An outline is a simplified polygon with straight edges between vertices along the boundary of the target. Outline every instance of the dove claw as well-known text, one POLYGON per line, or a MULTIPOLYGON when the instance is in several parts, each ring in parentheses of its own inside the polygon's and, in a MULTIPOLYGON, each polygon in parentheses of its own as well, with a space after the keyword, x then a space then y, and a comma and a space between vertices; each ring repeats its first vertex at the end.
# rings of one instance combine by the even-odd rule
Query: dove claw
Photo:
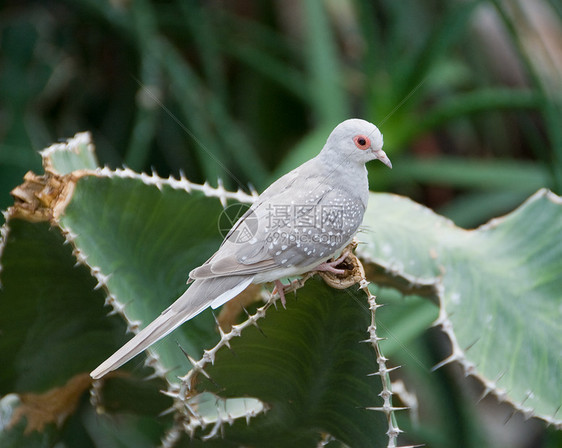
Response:
POLYGON ((335 267, 345 260, 349 254, 349 253, 346 249, 337 260, 331 261, 322 263, 313 270, 317 271, 321 271, 330 272, 335 274, 342 275, 346 273, 346 269, 339 269, 335 267))
POLYGON ((286 309, 286 300, 284 292, 285 286, 280 280, 277 280, 273 283, 275 283, 275 287, 273 291, 273 294, 278 293, 283 307, 286 309))

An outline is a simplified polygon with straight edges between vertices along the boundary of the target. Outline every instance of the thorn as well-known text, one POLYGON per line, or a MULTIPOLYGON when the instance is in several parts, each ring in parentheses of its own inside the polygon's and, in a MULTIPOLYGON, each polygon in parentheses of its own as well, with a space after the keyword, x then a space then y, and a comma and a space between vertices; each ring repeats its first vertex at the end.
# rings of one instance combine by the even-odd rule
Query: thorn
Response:
POLYGON ((195 359, 190 356, 183 348, 177 340, 176 339, 176 343, 184 355, 192 365, 192 367, 197 369, 198 363, 195 359))
POLYGON ((370 282, 365 279, 362 279, 359 284, 360 289, 367 289, 370 284, 370 282))
POLYGON ((250 193, 252 197, 257 198, 259 195, 256 190, 252 183, 248 183, 248 188, 249 186, 250 193))
POLYGON ((526 421, 530 419, 536 415, 535 409, 533 407, 532 409, 528 409, 524 411, 521 412, 523 412, 524 420, 526 420, 526 421))
POLYGON ((377 395, 384 399, 389 399, 393 394, 393 392, 388 389, 384 389, 377 395))
POLYGON ((235 350, 231 347, 229 342, 227 342, 229 341, 225 342, 225 344, 228 348, 230 352, 231 352, 233 356, 237 357, 237 354, 235 350))
POLYGON ((515 414, 515 410, 512 410, 508 416, 503 423, 503 425, 507 425, 507 424, 515 414))
POLYGON ((559 405, 556 409, 552 417, 554 420, 554 418, 558 413, 560 410, 562 406, 562 405, 559 405))
POLYGON ((205 376, 215 387, 220 388, 221 388, 221 386, 202 368, 198 368, 197 370, 205 376))
POLYGON ((493 391, 496 396, 498 400, 498 401, 502 402, 507 401, 507 392, 505 389, 501 388, 498 388, 493 391))
POLYGON ((471 343, 467 346, 466 347, 464 350, 465 354, 469 350, 480 340, 480 336, 479 336, 471 343))
POLYGON ((389 438, 394 437, 392 438, 397 438, 399 434, 403 432, 399 427, 394 427, 391 422, 389 425, 390 426, 388 431, 386 433, 389 438))
POLYGON ((127 331, 135 334, 137 333, 141 324, 141 321, 137 321, 139 320, 135 321, 130 321, 127 326, 127 331))
POLYGON ((373 376, 386 374, 401 368, 401 366, 394 366, 396 367, 389 368, 385 368, 380 370, 376 372, 367 374, 367 376, 373 376))
POLYGON ((254 320, 252 323, 259 331, 263 336, 267 338, 266 334, 263 331, 257 322, 257 321, 254 320))
POLYGON ((214 365, 215 357, 215 355, 213 351, 207 350, 205 348, 204 353, 202 359, 206 362, 208 363, 209 362, 213 365, 214 365))
POLYGON ((534 393, 533 395, 532 391, 527 391, 526 396, 519 405, 520 409, 521 407, 522 409, 524 404, 529 398, 534 397, 534 393))
POLYGON ((501 380, 507 371, 507 369, 504 369, 498 376, 495 381, 496 384, 501 380))
POLYGON ((215 310, 211 310, 212 315, 214 319, 218 330, 222 340, 225 334, 221 327, 217 317, 214 311, 215 310))
POLYGON ((210 376, 199 363, 201 362, 197 361, 193 358, 182 348, 180 344, 176 341, 177 344, 180 349, 192 365, 192 369, 196 372, 198 372, 204 375, 208 380, 212 382, 215 386, 220 387, 220 385, 213 380, 210 376))
POLYGON ((178 398, 179 398, 179 394, 175 392, 168 390, 164 390, 160 391, 162 394, 170 397, 175 399, 178 398))
POLYGON ((479 398, 478 397, 477 403, 480 403, 483 399, 489 395, 492 390, 492 388, 487 385, 485 385, 482 393, 479 398))
POLYGON ((411 408, 409 407, 401 407, 387 406, 384 406, 380 407, 368 407, 364 408, 367 410, 371 410, 385 412, 385 413, 399 411, 404 410, 408 410, 411 408))
POLYGON ((448 320, 447 314, 443 311, 440 311, 440 313, 438 317, 430 326, 433 327, 437 327, 442 326, 445 321, 448 320))
POLYGON ((172 407, 169 408, 163 411, 158 414, 158 417, 163 417, 165 416, 176 412, 176 410, 173 405, 172 407))
POLYGON ((446 358, 442 361, 438 363, 430 369, 431 373, 442 367, 448 364, 458 360, 458 356, 454 353, 453 353, 448 357, 446 358))
POLYGON ((472 363, 464 359, 465 360, 461 361, 463 367, 465 372, 464 371, 464 376, 467 377, 472 375, 476 375, 476 366, 472 363))
POLYGON ((156 379, 160 379, 163 377, 156 372, 153 373, 144 378, 143 377, 143 381, 147 382, 156 379))
POLYGON ((223 209, 225 209, 227 205, 227 200, 225 194, 226 194, 226 190, 224 189, 223 182, 221 178, 217 178, 217 187, 216 189, 219 194, 219 199, 223 209))
POLYGON ((159 357, 156 353, 147 353, 147 356, 144 362, 144 365, 148 367, 156 368, 158 364, 160 358, 159 357))
POLYGON ((186 432, 189 434, 191 440, 193 440, 195 435, 196 427, 194 426, 189 426, 189 428, 186 428, 186 432))
POLYGON ((227 335, 222 329, 221 327, 218 327, 220 336, 221 337, 220 342, 221 342, 231 350, 232 350, 231 346, 230 345, 230 339, 227 335))

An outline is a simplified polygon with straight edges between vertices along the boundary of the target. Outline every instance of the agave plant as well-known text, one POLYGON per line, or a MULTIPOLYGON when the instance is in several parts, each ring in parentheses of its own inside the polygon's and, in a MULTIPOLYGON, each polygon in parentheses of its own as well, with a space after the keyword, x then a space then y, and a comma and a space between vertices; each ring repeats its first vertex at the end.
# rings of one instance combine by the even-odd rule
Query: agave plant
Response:
POLYGON ((312 274, 293 281, 286 309, 277 306, 277 298, 266 287, 254 286, 223 307, 217 316, 207 310, 118 371, 94 382, 88 373, 139 329, 148 323, 183 292, 188 271, 205 261, 222 241, 217 224, 230 204, 250 204, 256 195, 193 183, 184 178, 168 178, 98 167, 89 134, 82 134, 42 151, 44 174, 27 173, 23 184, 12 192, 16 202, 5 214, 0 251, 0 354, 4 362, 0 374, 0 440, 3 446, 157 446, 347 446, 351 447, 398 446, 399 420, 407 420, 407 395, 397 397, 391 384, 394 354, 432 325, 440 327, 451 341, 451 353, 439 366, 454 361, 483 384, 484 395, 492 393, 518 411, 560 428, 559 408, 562 401, 562 361, 559 353, 562 268, 562 199, 547 190, 540 190, 516 210, 470 232, 405 197, 372 192, 355 254, 347 259, 348 276, 321 279, 312 274), (386 314, 377 310, 383 302, 394 304, 400 312, 386 314))

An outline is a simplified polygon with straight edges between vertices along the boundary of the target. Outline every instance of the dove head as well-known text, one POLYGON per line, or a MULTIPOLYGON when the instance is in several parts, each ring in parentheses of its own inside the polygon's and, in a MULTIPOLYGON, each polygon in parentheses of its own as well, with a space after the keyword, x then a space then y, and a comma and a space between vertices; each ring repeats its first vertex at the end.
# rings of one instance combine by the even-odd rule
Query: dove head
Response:
POLYGON ((345 162, 363 164, 369 161, 377 159, 392 169, 392 165, 386 154, 382 149, 383 143, 383 136, 377 127, 370 122, 360 119, 348 119, 339 124, 331 133, 321 153, 330 158, 330 160, 336 163, 341 163, 345 162))

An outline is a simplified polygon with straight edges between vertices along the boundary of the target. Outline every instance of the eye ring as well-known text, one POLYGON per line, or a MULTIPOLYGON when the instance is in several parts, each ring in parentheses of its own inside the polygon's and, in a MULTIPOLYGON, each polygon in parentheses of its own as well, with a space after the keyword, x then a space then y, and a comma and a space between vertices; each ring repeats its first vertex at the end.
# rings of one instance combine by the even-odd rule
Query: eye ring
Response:
POLYGON ((356 135, 353 139, 354 142, 357 148, 361 150, 367 150, 371 145, 370 139, 366 136, 362 134, 358 135, 356 135))

